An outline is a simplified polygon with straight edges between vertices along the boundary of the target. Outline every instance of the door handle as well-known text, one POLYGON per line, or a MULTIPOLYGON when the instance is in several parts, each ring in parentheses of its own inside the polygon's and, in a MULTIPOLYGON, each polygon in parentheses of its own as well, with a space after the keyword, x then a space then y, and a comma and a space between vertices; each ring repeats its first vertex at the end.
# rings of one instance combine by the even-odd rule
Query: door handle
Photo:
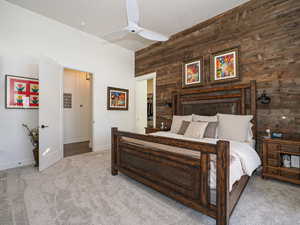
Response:
POLYGON ((50 126, 42 125, 41 126, 42 129, 47 128, 50 126))

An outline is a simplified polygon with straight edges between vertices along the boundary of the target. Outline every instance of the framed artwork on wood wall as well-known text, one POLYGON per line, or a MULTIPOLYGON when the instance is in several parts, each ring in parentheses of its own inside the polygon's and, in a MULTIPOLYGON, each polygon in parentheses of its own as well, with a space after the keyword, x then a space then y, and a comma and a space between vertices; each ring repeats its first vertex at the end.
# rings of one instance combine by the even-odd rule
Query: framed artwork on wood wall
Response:
POLYGON ((239 49, 237 48, 233 48, 231 49, 230 49, 215 53, 211 55, 211 75, 210 82, 213 83, 219 83, 236 81, 240 79, 239 68, 238 60, 239 56, 239 49))
POLYGON ((6 93, 5 100, 6 102, 5 107, 8 109, 38 109, 39 105, 39 83, 38 79, 23 77, 10 75, 6 75, 5 84, 6 84, 5 93, 6 93))
POLYGON ((188 61, 183 63, 182 68, 182 88, 186 88, 200 86, 204 84, 204 72, 203 67, 204 69, 203 57, 198 58, 200 59, 196 59, 188 61))
POLYGON ((124 89, 111 87, 108 87, 107 92, 107 109, 110 110, 128 110, 129 98, 129 93, 128 89, 124 89))

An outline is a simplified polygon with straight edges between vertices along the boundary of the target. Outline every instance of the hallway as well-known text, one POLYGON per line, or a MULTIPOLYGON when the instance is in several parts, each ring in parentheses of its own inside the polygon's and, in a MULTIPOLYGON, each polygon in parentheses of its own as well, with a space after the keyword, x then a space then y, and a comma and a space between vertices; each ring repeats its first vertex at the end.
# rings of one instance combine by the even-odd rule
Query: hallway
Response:
POLYGON ((89 142, 87 141, 88 142, 83 142, 67 144, 64 145, 64 157, 68 157, 71 156, 85 153, 92 152, 92 148, 89 147, 89 142))

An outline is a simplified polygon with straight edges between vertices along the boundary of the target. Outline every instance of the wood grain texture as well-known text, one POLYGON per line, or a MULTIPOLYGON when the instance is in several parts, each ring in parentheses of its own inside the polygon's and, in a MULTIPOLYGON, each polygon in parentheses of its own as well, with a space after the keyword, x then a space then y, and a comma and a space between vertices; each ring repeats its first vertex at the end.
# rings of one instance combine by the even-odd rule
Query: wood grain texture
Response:
POLYGON ((217 161, 222 163, 217 164, 217 188, 216 186, 217 192, 217 209, 218 207, 217 216, 217 225, 225 225, 229 224, 230 208, 230 200, 229 191, 227 191, 229 188, 229 164, 230 166, 229 142, 227 141, 218 141, 217 144, 217 161), (220 193, 224 193, 225 194, 220 194, 220 193))
POLYGON ((112 144, 111 151, 111 174, 114 176, 118 174, 117 165, 117 154, 118 142, 118 138, 116 134, 118 131, 118 129, 116 128, 112 128, 111 131, 111 146, 112 144))
POLYGON ((263 167, 262 178, 272 178, 289 182, 296 184, 300 184, 300 168, 287 168, 282 165, 282 155, 286 154, 291 155, 300 156, 300 140, 278 139, 265 138, 263 141, 263 167))
POLYGON ((67 157, 75 155, 82 154, 90 152, 92 152, 92 148, 89 147, 89 141, 85 141, 87 142, 81 142, 66 144, 64 144, 64 157, 67 157))
POLYGON ((215 219, 217 225, 229 225, 229 216, 248 182, 248 178, 245 176, 235 184, 231 192, 229 192, 229 172, 230 162, 229 141, 218 141, 217 144, 210 144, 156 136, 144 135, 121 131, 116 128, 112 128, 112 153, 111 157, 112 175, 116 175, 119 171, 148 186, 186 205, 215 219), (199 159, 183 154, 171 152, 163 147, 159 148, 142 144, 137 144, 127 139, 130 138, 177 147, 183 147, 182 151, 189 149, 201 153, 199 159), (210 179, 210 154, 216 155, 216 204, 212 203, 210 197, 211 190, 209 185, 210 179))
MULTIPOLYGON (((250 80, 257 80, 258 96, 264 89, 273 101, 268 105, 257 104, 257 122, 259 135, 262 135, 265 129, 269 128, 273 131, 279 131, 300 137, 300 53, 300 0, 252 0, 242 5, 172 36, 168 42, 158 43, 136 52, 135 56, 136 76, 153 72, 157 72, 157 124, 172 118, 172 109, 163 104, 172 101, 172 93, 181 89, 182 62, 204 56, 204 72, 208 78, 210 74, 210 55, 215 52, 234 47, 239 45, 240 55, 239 62, 240 66, 241 80, 237 84, 249 83, 250 80), (280 119, 283 115, 288 118, 284 120, 280 119)), ((197 88, 217 87, 231 84, 215 84, 197 88)))
POLYGON ((257 116, 257 106, 256 102, 257 96, 256 81, 252 80, 249 84, 237 85, 232 85, 224 87, 210 88, 202 89, 182 89, 177 91, 177 93, 174 92, 172 98, 173 105, 177 106, 173 108, 173 115, 187 115, 194 114, 209 115, 211 116, 217 113, 227 113, 243 115, 247 115, 249 114, 253 116, 252 122, 253 126, 252 127, 253 138, 257 143, 257 124, 256 120, 257 116))

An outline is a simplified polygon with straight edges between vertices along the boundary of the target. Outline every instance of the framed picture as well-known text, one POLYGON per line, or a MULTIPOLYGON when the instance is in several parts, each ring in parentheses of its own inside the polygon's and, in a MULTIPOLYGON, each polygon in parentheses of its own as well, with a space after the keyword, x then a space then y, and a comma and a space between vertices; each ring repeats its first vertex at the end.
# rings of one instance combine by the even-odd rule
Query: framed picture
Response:
POLYGON ((6 86, 6 98, 5 96, 6 102, 6 108, 9 109, 38 109, 39 105, 39 83, 38 79, 8 75, 6 75, 6 80, 5 78, 6 86))
POLYGON ((191 87, 200 86, 204 84, 203 60, 202 56, 200 59, 195 59, 188 62, 184 62, 182 66, 182 88, 186 88, 191 87))
POLYGON ((232 48, 234 49, 226 50, 212 54, 211 59, 211 77, 210 81, 213 83, 229 82, 239 80, 240 78, 238 62, 239 52, 238 48, 232 48))
POLYGON ((107 92, 107 109, 110 110, 128 110, 129 98, 129 93, 128 89, 124 89, 111 87, 108 87, 107 92))

